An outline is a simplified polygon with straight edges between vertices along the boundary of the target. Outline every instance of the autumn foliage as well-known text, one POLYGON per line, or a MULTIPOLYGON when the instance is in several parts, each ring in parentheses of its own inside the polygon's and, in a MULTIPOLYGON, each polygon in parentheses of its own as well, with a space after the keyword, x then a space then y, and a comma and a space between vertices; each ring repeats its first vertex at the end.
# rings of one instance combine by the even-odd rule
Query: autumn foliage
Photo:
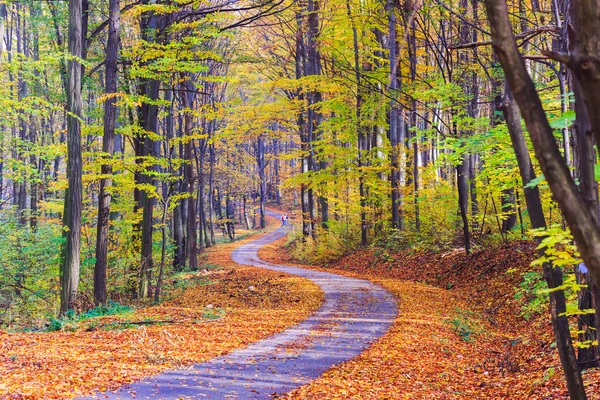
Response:
POLYGON ((316 285, 304 279, 251 267, 240 267, 229 258, 230 251, 243 241, 217 247, 208 253, 207 265, 218 265, 219 269, 202 271, 178 278, 188 288, 173 291, 171 299, 157 306, 136 309, 133 314, 95 318, 72 328, 71 332, 62 331, 50 333, 11 333, 0 331, 0 398, 23 399, 62 399, 91 394, 97 391, 109 390, 170 368, 182 368, 223 354, 281 331, 304 319, 321 304, 322 294, 316 285))
MULTIPOLYGON (((535 256, 535 247, 531 242, 521 241, 495 246, 466 256, 463 251, 435 252, 390 252, 374 248, 356 251, 322 268, 332 272, 369 279, 380 284, 397 296, 401 312, 389 333, 357 358, 334 368, 312 383, 289 394, 286 398, 334 399, 341 398, 422 399, 452 399, 475 398, 498 399, 568 399, 545 305, 527 319, 521 316, 523 306, 531 299, 515 298, 516 292, 523 280, 523 274, 536 269, 529 264, 535 256)), ((258 252, 261 257, 272 262, 295 262, 277 248, 286 244, 284 239, 258 252)), ((583 374, 590 399, 600 394, 597 369, 583 374)))

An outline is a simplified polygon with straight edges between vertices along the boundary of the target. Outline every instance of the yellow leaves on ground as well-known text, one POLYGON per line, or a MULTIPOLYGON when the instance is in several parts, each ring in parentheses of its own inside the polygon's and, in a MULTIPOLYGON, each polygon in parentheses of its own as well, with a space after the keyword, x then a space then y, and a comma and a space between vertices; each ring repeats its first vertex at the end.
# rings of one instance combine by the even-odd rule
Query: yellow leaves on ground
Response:
MULTIPOLYGON (((320 289, 310 281, 280 273, 254 268, 237 266, 229 257, 230 251, 244 241, 217 247, 209 253, 208 262, 226 268, 209 274, 211 284, 195 286, 185 290, 182 294, 159 306, 140 309, 127 321, 174 321, 170 323, 142 324, 121 330, 83 329, 73 332, 0 334, 0 398, 62 399, 89 394, 95 391, 112 389, 169 368, 179 368, 218 356, 283 330, 306 318, 320 306, 323 297, 320 289), (221 309, 225 312, 221 318, 206 318, 212 315, 218 316, 221 309)), ((117 317, 105 317, 96 324, 119 323, 117 317)))
MULTIPOLYGON (((316 380, 283 397, 291 399, 472 399, 568 399, 556 350, 552 345, 551 327, 545 319, 517 322, 518 306, 509 302, 505 308, 515 308, 509 317, 509 310, 500 310, 507 315, 485 314, 486 305, 507 302, 516 283, 505 281, 511 275, 499 274, 486 283, 472 279, 462 288, 445 289, 406 280, 442 272, 427 263, 433 260, 417 254, 404 272, 401 265, 392 267, 378 263, 369 250, 352 254, 336 263, 337 269, 327 271, 368 279, 382 285, 398 298, 400 313, 390 331, 359 356, 335 367, 316 380), (347 263, 352 263, 351 272, 338 269, 347 263)), ((267 261, 293 265, 293 260, 280 250, 285 238, 259 250, 259 256, 267 261)), ((600 370, 584 372, 584 378, 590 398, 600 398, 599 382, 600 370)), ((474 264, 471 269, 478 275, 484 269, 474 264)), ((473 255, 463 262, 477 263, 477 255, 473 255)), ((455 258, 451 263, 457 269, 458 262, 455 258)), ((482 254, 483 262, 489 262, 489 258, 482 254)))

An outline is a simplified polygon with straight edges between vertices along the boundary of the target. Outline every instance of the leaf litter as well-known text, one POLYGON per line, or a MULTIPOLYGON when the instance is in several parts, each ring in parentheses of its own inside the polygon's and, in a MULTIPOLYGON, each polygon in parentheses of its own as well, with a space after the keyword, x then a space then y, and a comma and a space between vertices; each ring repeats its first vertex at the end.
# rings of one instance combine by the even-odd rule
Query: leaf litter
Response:
MULTIPOLYGON (((131 315, 98 317, 88 320, 71 332, 64 331, 41 333, 8 333, 0 330, 0 398, 13 399, 61 399, 89 395, 97 391, 111 390, 167 369, 182 368, 219 356, 284 330, 305 319, 321 306, 323 298, 322 290, 308 280, 281 273, 251 267, 239 266, 230 259, 232 249, 252 239, 248 238, 238 242, 218 246, 208 251, 207 263, 217 265, 222 269, 209 272, 210 283, 190 285, 160 305, 137 309, 131 315), (127 329, 102 329, 122 323, 127 329)), ((190 281, 207 272, 203 271, 186 277, 190 281)))
MULTIPOLYGON (((526 241, 508 243, 479 251, 467 256, 460 250, 443 253, 408 251, 378 255, 376 249, 369 248, 356 251, 328 265, 315 268, 350 276, 368 279, 381 285, 398 297, 400 313, 390 331, 359 356, 333 368, 314 381, 284 396, 293 399, 569 399, 553 337, 548 313, 544 312, 525 319, 519 314, 523 300, 515 299, 515 289, 522 280, 521 274, 510 273, 515 270, 523 273, 537 270, 529 265, 535 257, 535 245, 526 241)), ((259 256, 266 261, 294 265, 289 251, 281 251, 287 239, 281 239, 259 250, 259 256)), ((583 376, 589 398, 600 398, 600 369, 584 371, 583 376)))

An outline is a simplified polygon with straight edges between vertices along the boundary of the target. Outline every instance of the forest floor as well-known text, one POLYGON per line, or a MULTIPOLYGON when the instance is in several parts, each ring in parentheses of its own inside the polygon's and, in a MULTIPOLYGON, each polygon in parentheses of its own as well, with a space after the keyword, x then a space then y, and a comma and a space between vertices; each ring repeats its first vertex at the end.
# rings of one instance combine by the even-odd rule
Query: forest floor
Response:
MULTIPOLYGON (((284 398, 336 399, 345 398, 388 399, 568 399, 547 313, 534 314, 527 320, 520 315, 525 299, 515 299, 515 289, 522 281, 522 273, 536 271, 529 263, 534 257, 534 244, 523 241, 488 248, 467 256, 460 250, 438 253, 393 252, 372 248, 356 251, 329 265, 311 268, 369 280, 383 286, 397 297, 400 312, 389 332, 358 356, 331 369, 315 380, 287 394, 284 398)), ((235 248, 258 237, 254 235, 237 242, 220 245, 210 250, 203 264, 209 268, 176 278, 186 284, 158 306, 139 308, 130 314, 97 318, 79 323, 60 332, 44 333, 9 333, 0 331, 0 398, 66 398, 90 394, 99 390, 109 390, 170 368, 181 368, 225 354, 282 331, 311 316, 322 305, 323 293, 308 280, 254 267, 242 267, 232 262, 230 254, 235 248)), ((284 237, 258 250, 260 258, 271 263, 297 265, 284 237)), ((589 370, 583 374, 589 398, 600 398, 600 370, 589 370)), ((272 228, 280 223, 270 220, 272 228)))
POLYGON ((219 266, 177 277, 179 289, 171 292, 168 299, 159 305, 138 308, 129 314, 94 318, 64 327, 62 331, 38 333, 11 333, 0 331, 0 399, 62 399, 91 394, 96 391, 113 389, 170 368, 181 368, 219 356, 282 331, 309 317, 322 304, 323 294, 317 286, 306 279, 253 267, 242 267, 232 261, 230 255, 233 249, 258 237, 253 234, 240 241, 216 246, 208 251, 203 264, 209 266, 219 266))
MULTIPOLYGON (((340 398, 417 399, 568 399, 557 352, 555 348, 548 314, 542 313, 526 319, 519 314, 526 299, 515 300, 515 289, 522 281, 521 273, 536 270, 530 265, 535 249, 533 243, 522 241, 489 248, 467 256, 460 250, 443 253, 412 253, 408 251, 396 253, 373 249, 359 250, 319 269, 344 275, 366 278, 381 285, 397 296, 400 310, 394 325, 386 335, 359 356, 332 369, 310 384, 290 393, 287 398, 333 399, 340 398)), ((259 257, 270 262, 294 264, 290 249, 282 251, 286 240, 281 239, 260 250, 259 257)), ((583 375, 589 398, 600 398, 600 370, 586 370, 583 375)))
MULTIPOLYGON (((270 337, 254 343, 244 348, 193 366, 184 370, 173 370, 149 377, 115 391, 98 394, 98 398, 109 399, 156 398, 164 399, 199 398, 221 399, 260 400, 283 395, 319 377, 333 366, 356 357, 385 334, 393 323, 397 312, 396 302, 393 295, 381 287, 363 279, 357 279, 311 269, 268 263, 260 259, 257 254, 261 247, 285 236, 290 228, 282 227, 262 237, 235 249, 230 258, 242 265, 251 265, 279 272, 289 273, 312 280, 324 291, 324 301, 322 307, 303 322, 270 337)), ((269 211, 270 216, 279 216, 269 211)))

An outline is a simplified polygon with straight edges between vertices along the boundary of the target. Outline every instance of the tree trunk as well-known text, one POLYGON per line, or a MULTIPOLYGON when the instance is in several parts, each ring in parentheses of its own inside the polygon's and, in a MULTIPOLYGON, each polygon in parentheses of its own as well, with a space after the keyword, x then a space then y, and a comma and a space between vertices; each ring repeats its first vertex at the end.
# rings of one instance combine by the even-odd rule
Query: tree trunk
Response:
POLYGON ((464 159, 469 155, 463 155, 463 161, 456 166, 458 193, 458 200, 463 229, 463 233, 465 245, 465 250, 468 255, 470 252, 470 238, 468 218, 468 198, 469 194, 468 173, 464 159))
POLYGON ((158 275, 154 295, 154 302, 157 303, 159 302, 161 293, 164 273, 164 269, 166 256, 166 245, 167 241, 166 228, 166 222, 169 203, 167 198, 163 205, 163 212, 161 220, 161 236, 162 240, 161 247, 161 261, 158 275))
MULTIPOLYGON (((141 180, 146 185, 150 185, 151 189, 140 191, 140 204, 143 210, 141 225, 141 258, 138 289, 138 298, 151 297, 150 286, 154 267, 153 252, 153 223, 155 199, 150 191, 155 190, 156 182, 154 178, 155 165, 151 162, 147 169, 148 173, 142 171, 141 180)), ((150 133, 144 136, 139 153, 144 157, 152 159, 158 155, 156 143, 153 138, 153 134, 158 134, 158 106, 156 102, 159 98, 160 82, 154 78, 141 83, 141 94, 148 97, 149 101, 142 104, 140 108, 140 123, 145 132, 150 133)), ((158 35, 164 27, 164 16, 155 14, 151 12, 142 13, 141 28, 143 38, 150 42, 159 42, 158 35)))
MULTIPOLYGON (((573 89, 575 101, 575 107, 576 117, 574 127, 576 146, 578 156, 577 160, 579 176, 579 190, 590 212, 595 219, 597 226, 600 220, 599 215, 598 186, 595 176, 596 151, 594 147, 594 137, 578 83, 575 80, 573 89)), ((596 313, 580 315, 578 319, 579 330, 585 332, 579 336, 581 341, 595 341, 600 330, 600 289, 598 285, 588 274, 577 271, 576 274, 580 283, 589 285, 581 290, 579 297, 579 310, 594 308, 596 313)), ((581 368, 587 368, 598 365, 598 359, 600 358, 598 346, 591 346, 587 348, 578 348, 578 360, 581 368)))
MULTIPOLYGON (((282 205, 281 204, 280 175, 280 164, 279 153, 280 143, 279 139, 273 139, 273 154, 274 158, 273 162, 275 182, 274 184, 275 186, 274 191, 275 189, 275 201, 278 206, 282 205)), ((245 202, 245 197, 244 200, 245 202)))
POLYGON ((256 151, 255 156, 257 164, 259 179, 259 190, 260 226, 263 230, 266 226, 266 208, 267 186, 265 170, 266 167, 265 162, 265 139, 262 135, 257 138, 256 151))
POLYGON ((572 33, 571 38, 571 50, 569 55, 553 53, 549 55, 566 64, 571 70, 580 86, 582 96, 586 106, 592 129, 596 139, 596 143, 600 146, 600 23, 600 0, 570 0, 570 12, 572 33))
MULTIPOLYGON (((94 299, 96 304, 106 304, 107 296, 107 260, 109 224, 111 200, 111 193, 106 189, 112 186, 112 168, 111 163, 101 165, 101 172, 97 229, 96 246, 96 260, 94 272, 94 299)), ((107 95, 117 93, 118 59, 119 47, 120 13, 120 0, 110 0, 109 7, 109 22, 106 52, 105 91, 107 95)), ((104 109, 104 126, 103 151, 109 158, 113 156, 115 137, 115 126, 117 114, 116 97, 109 97, 105 100, 104 109)))
MULTIPOLYGON (((486 8, 492 36, 493 48, 498 56, 508 82, 525 120, 536 154, 546 178, 567 222, 571 228, 582 257, 590 269, 594 278, 600 277, 600 234, 573 182, 568 169, 564 163, 533 82, 529 76, 519 52, 513 35, 505 0, 486 0, 486 8)), ((555 296, 551 296, 551 311, 557 346, 571 399, 587 399, 586 394, 576 360, 568 328, 563 321, 566 317, 559 317, 564 299, 564 291, 554 291, 555 296)), ((558 278, 559 271, 548 265, 544 265, 544 276, 550 288, 559 286, 562 280, 558 278)), ((522 176, 532 175, 526 165, 520 166, 522 176)), ((541 221, 534 221, 530 210, 530 217, 535 228, 541 221)))
POLYGON ((389 131, 388 135, 391 146, 390 162, 391 204, 392 228, 397 229, 402 229, 400 222, 400 202, 399 200, 401 188, 399 186, 399 173, 400 175, 398 134, 399 132, 399 104, 398 100, 399 72, 399 63, 397 57, 397 22, 395 10, 395 3, 391 0, 387 0, 386 5, 386 10, 388 14, 389 50, 389 62, 390 66, 389 87, 390 104, 389 123, 389 131))
MULTIPOLYGON (((416 129, 412 135, 413 143, 413 174, 412 179, 414 194, 415 224, 415 230, 419 233, 421 222, 420 217, 419 194, 419 180, 419 140, 416 129)), ((416 38, 416 23, 414 19, 412 19, 408 43, 410 70, 410 76, 411 82, 415 82, 416 80, 417 59, 416 38)), ((417 128, 417 102, 414 97, 411 102, 410 128, 415 129, 417 128)))
MULTIPOLYGON (((304 75, 304 61, 306 57, 305 50, 303 32, 303 10, 299 10, 296 15, 295 60, 295 79, 301 79, 304 75)), ((310 158, 306 155, 310 152, 310 146, 308 134, 307 123, 304 117, 304 111, 301 110, 298 114, 297 119, 298 130, 300 133, 300 137, 302 154, 300 162, 301 174, 309 173, 311 166, 310 158)), ((311 219, 312 213, 310 197, 312 193, 305 183, 301 183, 300 191, 301 201, 303 238, 313 236, 311 219)), ((296 95, 297 101, 304 102, 304 95, 301 89, 298 89, 296 95)))
POLYGON ((67 151, 68 155, 67 168, 68 187, 65 198, 63 219, 65 227, 66 242, 63 255, 63 261, 61 271, 61 314, 74 309, 78 289, 80 265, 80 251, 82 204, 82 166, 81 143, 81 129, 80 120, 82 113, 81 86, 81 65, 79 61, 82 56, 82 0, 69 0, 69 27, 68 48, 69 54, 73 57, 68 61, 67 72, 67 108, 69 112, 67 116, 67 151))
POLYGON ((195 166, 195 159, 193 149, 193 141, 192 137, 193 124, 191 110, 191 101, 190 96, 187 92, 187 87, 183 86, 180 95, 184 109, 184 133, 188 138, 185 144, 185 160, 187 161, 185 174, 187 183, 188 194, 187 203, 188 207, 187 220, 187 255, 189 268, 193 271, 197 270, 197 244, 198 240, 197 235, 197 225, 196 190, 197 176, 195 166))
POLYGON ((346 1, 348 19, 349 18, 352 22, 354 61, 354 76, 356 83, 356 100, 355 109, 356 127, 358 139, 358 157, 359 183, 361 234, 361 245, 365 247, 368 243, 367 235, 368 231, 366 213, 366 202, 365 179, 363 168, 364 162, 363 157, 367 147, 367 139, 361 124, 362 98, 361 78, 360 59, 357 28, 353 21, 350 4, 349 0, 346 1))
POLYGON ((502 214, 509 214, 503 218, 502 223, 502 227, 501 232, 506 233, 513 229, 516 225, 517 221, 517 215, 515 205, 515 192, 514 188, 510 188, 502 191, 502 200, 501 202, 502 214))
MULTIPOLYGON (((546 224, 541 202, 538 186, 529 185, 536 177, 531 161, 522 127, 517 105, 514 101, 509 85, 507 85, 502 110, 509 132, 519 167, 523 185, 528 214, 533 228, 545 228, 546 224)), ((558 310, 563 310, 567 307, 563 290, 550 292, 550 310, 552 323, 559 354, 569 389, 572 398, 580 398, 581 392, 585 396, 583 385, 576 360, 569 331, 569 323, 566 317, 559 317, 560 313, 558 310)), ((543 275, 550 290, 562 284, 562 270, 553 268, 546 262, 543 266, 543 275)), ((543 249, 538 252, 543 255, 543 249)), ((538 237, 537 243, 542 240, 538 237)))
POLYGON ((235 207, 229 195, 227 195, 226 200, 226 218, 227 216, 226 228, 230 241, 235 241, 235 233, 234 229, 235 219, 235 207))
POLYGON ((209 216, 210 232, 211 244, 214 246, 216 243, 214 229, 214 202, 213 179, 215 158, 215 154, 214 145, 210 143, 209 148, 210 161, 209 182, 209 193, 208 197, 209 203, 209 216))

